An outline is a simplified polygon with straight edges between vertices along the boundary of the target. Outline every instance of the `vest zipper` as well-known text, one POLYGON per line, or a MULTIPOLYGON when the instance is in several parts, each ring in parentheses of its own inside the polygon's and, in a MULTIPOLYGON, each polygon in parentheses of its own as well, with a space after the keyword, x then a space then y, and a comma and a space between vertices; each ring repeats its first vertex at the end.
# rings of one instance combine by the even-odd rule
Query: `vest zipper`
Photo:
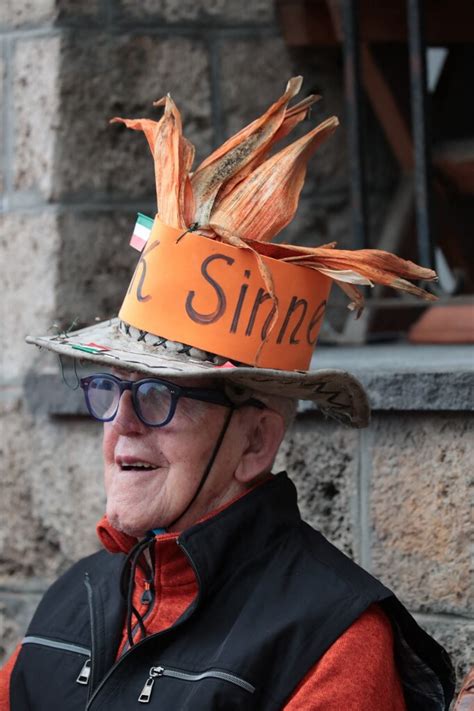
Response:
POLYGON ((167 668, 160 666, 150 667, 149 676, 138 698, 139 703, 149 703, 151 698, 155 679, 159 677, 169 677, 190 682, 198 682, 206 678, 219 679, 233 684, 241 688, 250 693, 254 693, 255 687, 246 681, 232 674, 218 670, 208 670, 198 673, 194 673, 171 668, 167 668))
POLYGON ((155 667, 151 667, 149 672, 149 676, 137 700, 141 703, 149 703, 151 696, 155 680, 155 678, 163 674, 164 668, 160 666, 155 667))
POLYGON ((71 643, 68 643, 37 636, 29 635, 23 639, 22 644, 36 644, 38 645, 75 653, 86 656, 88 657, 82 667, 76 680, 77 683, 84 685, 88 685, 91 668, 91 650, 85 647, 71 643))
POLYGON ((89 683, 91 671, 91 660, 89 657, 84 664, 75 682, 82 685, 86 685, 89 683))
POLYGON ((63 642, 47 638, 37 636, 29 635, 22 640, 22 644, 37 644, 39 645, 76 653, 89 657, 91 653, 90 649, 76 644, 63 642))
MULTIPOLYGON (((134 651, 148 641, 164 635, 168 631, 167 629, 142 639, 131 648, 124 653, 120 657, 109 670, 91 694, 91 688, 89 685, 89 697, 87 702, 86 711, 89 709, 94 700, 108 680, 126 657, 134 652, 134 651)), ((198 593, 194 605, 191 605, 181 618, 171 628, 175 629, 189 619, 197 608, 200 600, 202 588, 202 583, 198 572, 192 557, 178 539, 177 544, 183 551, 188 559, 197 579, 198 585, 198 593)), ((90 602, 92 597, 92 590, 88 576, 86 584, 90 590, 90 602)), ((91 637, 94 638, 91 619, 91 637)))
POLYGON ((95 649, 95 627, 93 605, 93 597, 92 588, 88 572, 86 572, 84 578, 84 582, 87 592, 90 619, 91 635, 91 647, 90 664, 88 668, 88 675, 87 679, 88 689, 88 695, 86 707, 87 707, 91 695, 92 683, 89 683, 93 677, 93 653, 95 649))

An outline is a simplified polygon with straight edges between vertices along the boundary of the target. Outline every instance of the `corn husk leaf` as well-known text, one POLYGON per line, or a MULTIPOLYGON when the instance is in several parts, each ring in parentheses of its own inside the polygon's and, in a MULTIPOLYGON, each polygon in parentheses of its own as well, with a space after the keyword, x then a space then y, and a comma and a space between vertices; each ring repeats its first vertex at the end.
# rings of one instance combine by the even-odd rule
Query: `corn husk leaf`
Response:
POLYGON ((136 119, 126 119, 118 117, 115 117, 110 120, 110 123, 123 123, 128 128, 138 131, 142 131, 145 135, 147 139, 152 155, 154 155, 156 136, 160 121, 156 121, 149 119, 142 118, 136 119))
POLYGON ((306 172, 307 162, 321 142, 333 132, 339 123, 337 117, 331 117, 304 136, 265 161, 250 175, 239 183, 220 203, 212 215, 212 222, 245 239, 250 238, 263 242, 269 241, 291 221, 296 211, 306 172))
POLYGON ((280 127, 284 119, 287 104, 301 89, 302 77, 293 77, 288 83, 284 94, 260 117, 229 139, 200 165, 192 176, 191 180, 196 202, 195 221, 202 227, 209 225, 211 213, 217 193, 225 183, 235 175, 245 166, 252 162, 259 153, 265 150, 274 135, 280 127))
POLYGON ((188 177, 194 157, 194 146, 183 137, 181 115, 169 94, 153 104, 156 106, 164 106, 164 114, 157 133, 154 152, 156 189, 159 215, 161 220, 166 224, 177 227, 186 227, 185 205, 192 197, 189 187, 188 177))
POLYGON ((359 291, 355 285, 345 282, 336 280, 335 282, 344 293, 348 296, 350 300, 347 308, 355 313, 356 320, 360 317, 364 308, 365 302, 363 294, 359 291))
MULTIPOLYGON (((314 269, 334 280, 351 298, 350 308, 355 307, 359 313, 363 305, 363 297, 359 294, 356 299, 356 286, 365 285, 372 286, 376 284, 386 286, 421 298, 427 301, 434 301, 438 298, 428 291, 411 283, 408 279, 415 280, 432 281, 437 279, 436 273, 430 269, 422 267, 408 260, 402 259, 388 252, 374 249, 358 250, 350 250, 328 249, 324 247, 311 249, 312 255, 308 255, 308 248, 305 248, 305 253, 288 257, 282 257, 284 261, 314 269)), ((288 248, 289 244, 280 246, 288 248)))
POLYGON ((273 137, 272 141, 272 145, 285 137, 302 121, 308 116, 308 113, 313 104, 321 99, 320 95, 311 94, 307 97, 296 104, 286 109, 284 119, 280 127, 273 137))
POLYGON ((383 250, 373 249, 352 250, 330 249, 321 247, 313 249, 312 255, 304 254, 287 258, 286 261, 303 264, 317 269, 322 268, 336 272, 351 270, 375 283, 405 290, 407 279, 429 281, 436 280, 436 274, 433 270, 422 267, 408 260, 403 259, 383 250))
POLYGON ((194 197, 189 176, 194 158, 194 146, 183 136, 181 116, 171 97, 167 95, 153 104, 157 106, 164 106, 164 114, 158 122, 147 119, 125 119, 118 117, 112 118, 111 123, 123 123, 129 128, 144 132, 154 158, 155 178, 158 212, 161 220, 170 226, 185 227, 191 225, 194 213, 194 197))
POLYGON ((311 257, 315 249, 335 249, 337 242, 332 242, 324 244, 319 247, 308 247, 301 245, 296 245, 285 243, 262 242, 254 239, 247 238, 244 240, 261 254, 274 259, 280 259, 286 261, 298 261, 306 255, 311 257))
POLYGON ((210 226, 213 230, 215 234, 219 234, 221 241, 230 245, 251 251, 255 256, 259 269, 261 275, 265 285, 266 289, 273 301, 275 301, 275 295, 273 279, 271 272, 263 260, 259 252, 254 249, 250 244, 243 240, 238 236, 230 232, 218 225, 212 224, 210 226))
POLYGON ((219 191, 214 202, 213 210, 215 210, 224 197, 232 191, 234 187, 257 168, 262 163, 267 159, 275 144, 287 135, 302 121, 307 117, 309 110, 313 104, 321 98, 319 95, 310 95, 298 103, 291 107, 286 109, 284 118, 280 127, 275 133, 265 149, 256 155, 249 163, 245 165, 231 178, 225 183, 219 191))

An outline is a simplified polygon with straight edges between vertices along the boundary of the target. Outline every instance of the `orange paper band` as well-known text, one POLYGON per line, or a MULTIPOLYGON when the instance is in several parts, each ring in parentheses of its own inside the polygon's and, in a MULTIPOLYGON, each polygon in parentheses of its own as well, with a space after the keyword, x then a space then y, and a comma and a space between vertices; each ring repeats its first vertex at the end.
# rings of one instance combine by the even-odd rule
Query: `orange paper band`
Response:
POLYGON ((311 269, 300 267, 267 257, 262 257, 273 278, 275 295, 278 303, 278 318, 270 331, 275 306, 262 280, 255 255, 250 251, 230 246, 195 233, 187 233, 177 242, 183 231, 165 225, 156 217, 150 237, 138 263, 119 314, 122 320, 139 329, 250 365, 285 370, 307 370, 319 332, 331 284, 330 279, 311 269))

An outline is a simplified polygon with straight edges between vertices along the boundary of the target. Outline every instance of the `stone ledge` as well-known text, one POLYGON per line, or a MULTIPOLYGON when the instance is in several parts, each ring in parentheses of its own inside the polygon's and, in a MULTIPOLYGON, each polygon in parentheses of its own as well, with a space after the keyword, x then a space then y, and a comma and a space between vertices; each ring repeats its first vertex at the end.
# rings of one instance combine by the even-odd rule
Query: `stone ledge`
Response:
MULTIPOLYGON (((316 351, 311 364, 311 369, 332 368, 346 370, 355 375, 365 387, 373 410, 378 411, 396 410, 401 411, 472 411, 474 407, 474 347, 466 345, 438 346, 433 345, 419 346, 404 344, 384 345, 354 347, 320 347, 316 351)), ((306 411, 312 408, 309 404, 302 404, 301 410, 306 411)))
POLYGON ((29 410, 33 415, 48 414, 52 416, 89 416, 84 400, 82 390, 78 386, 74 389, 76 377, 73 371, 67 370, 64 374, 69 386, 63 382, 60 373, 36 373, 32 370, 26 377, 24 386, 25 396, 29 410))

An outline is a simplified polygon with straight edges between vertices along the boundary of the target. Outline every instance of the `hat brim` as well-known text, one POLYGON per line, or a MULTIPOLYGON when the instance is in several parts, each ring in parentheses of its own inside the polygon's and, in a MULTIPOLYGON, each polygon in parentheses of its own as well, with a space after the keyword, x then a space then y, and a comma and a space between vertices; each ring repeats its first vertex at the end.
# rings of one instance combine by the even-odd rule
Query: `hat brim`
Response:
POLYGON ((258 392, 311 401, 326 415, 356 428, 367 427, 370 417, 370 408, 364 388, 356 378, 346 371, 329 369, 309 371, 287 371, 246 366, 217 366, 211 362, 193 359, 190 355, 174 351, 168 354, 164 348, 158 348, 146 342, 132 339, 119 329, 119 319, 112 319, 72 332, 45 337, 27 336, 26 341, 64 356, 130 371, 176 379, 216 378, 251 388, 258 392))

